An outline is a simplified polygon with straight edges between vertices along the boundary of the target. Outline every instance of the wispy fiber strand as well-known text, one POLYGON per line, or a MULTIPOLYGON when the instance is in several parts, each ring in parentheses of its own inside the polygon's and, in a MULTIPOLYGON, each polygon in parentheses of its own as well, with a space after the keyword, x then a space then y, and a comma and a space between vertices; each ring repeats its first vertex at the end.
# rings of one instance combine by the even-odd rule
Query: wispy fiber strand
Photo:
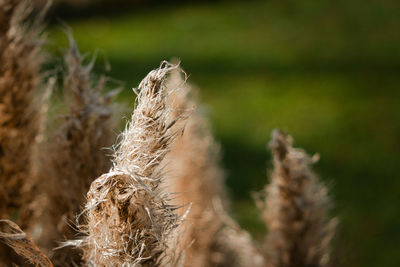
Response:
POLYGON ((273 266, 278 267, 321 266, 327 266, 329 262, 330 243, 333 236, 336 223, 336 219, 330 219, 328 213, 331 207, 331 202, 328 196, 328 190, 311 170, 309 166, 316 161, 316 157, 310 158, 303 150, 292 147, 292 139, 279 130, 274 130, 270 144, 272 150, 274 167, 271 177, 271 183, 265 187, 265 202, 259 201, 258 203, 263 213, 263 218, 269 230, 266 241, 266 247, 268 254, 268 260, 273 266))
POLYGON ((169 204, 169 198, 168 194, 163 193, 159 186, 164 175, 160 164, 169 150, 171 144, 177 133, 172 127, 177 120, 169 120, 171 109, 167 106, 168 100, 165 84, 165 79, 168 73, 177 67, 165 62, 159 68, 150 72, 139 85, 136 108, 133 113, 131 121, 121 136, 121 141, 116 149, 113 166, 109 172, 101 176, 93 182, 87 195, 88 201, 86 206, 87 226, 87 235, 83 240, 72 242, 84 248, 84 258, 89 266, 153 266, 158 264, 166 258, 165 252, 171 232, 176 228, 179 221, 178 216, 174 213, 175 207, 169 204))
MULTIPOLYGON (((175 118, 191 116, 187 119, 184 133, 177 137, 171 150, 166 159, 167 176, 165 180, 165 186, 168 191, 175 192, 174 204, 190 207, 190 211, 179 229, 178 240, 174 242, 178 249, 185 252, 185 266, 215 266, 228 265, 234 263, 239 265, 239 254, 244 255, 251 245, 242 243, 244 239, 236 238, 243 232, 224 211, 221 199, 225 201, 226 195, 224 184, 224 174, 220 166, 220 159, 219 146, 213 139, 207 122, 199 109, 193 110, 197 103, 193 91, 180 72, 174 71, 168 81, 167 85, 171 93, 170 101, 174 109, 175 118), (231 248, 230 244, 226 243, 228 230, 230 239, 235 239, 235 246, 242 248, 233 252, 234 256, 225 254, 231 248), (215 202, 221 203, 216 210, 215 202), (235 231, 230 227, 235 224, 235 231)), ((182 216, 187 209, 180 209, 182 216)), ((253 253, 253 258, 258 253, 253 253)), ((247 267, 250 262, 246 261, 247 267)))
MULTIPOLYGON (((83 65, 83 60, 74 41, 70 35, 70 49, 65 57, 65 63, 67 68, 62 87, 69 110, 64 122, 50 137, 45 158, 43 157, 42 168, 47 170, 40 175, 46 183, 42 188, 48 199, 47 208, 43 214, 44 218, 42 227, 44 228, 43 234, 39 237, 39 244, 44 247, 50 252, 54 247, 58 246, 58 242, 76 237, 77 232, 72 225, 77 223, 75 219, 82 211, 90 185, 95 179, 111 167, 111 161, 107 154, 106 148, 110 148, 114 140, 112 131, 113 127, 110 120, 112 113, 110 103, 114 90, 103 96, 106 85, 107 78, 103 77, 96 79, 91 73, 94 61, 87 65, 83 65)), ((54 263, 73 261, 78 261, 77 250, 69 251, 67 247, 56 251, 52 258, 54 263)))

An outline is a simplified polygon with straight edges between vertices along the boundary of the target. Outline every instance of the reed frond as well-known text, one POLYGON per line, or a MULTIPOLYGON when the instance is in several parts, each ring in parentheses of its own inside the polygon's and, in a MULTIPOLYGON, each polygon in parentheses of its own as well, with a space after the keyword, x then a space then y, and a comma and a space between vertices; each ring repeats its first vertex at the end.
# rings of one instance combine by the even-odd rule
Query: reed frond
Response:
POLYGON ((274 266, 280 267, 303 266, 325 266, 329 263, 330 243, 333 237, 337 219, 330 219, 328 212, 332 205, 329 197, 327 188, 310 169, 310 165, 316 161, 317 157, 310 157, 303 150, 292 147, 292 138, 278 130, 274 130, 270 144, 273 156, 274 167, 269 185, 267 185, 263 193, 265 199, 257 201, 269 231, 266 240, 266 248, 268 255, 268 261, 274 266))

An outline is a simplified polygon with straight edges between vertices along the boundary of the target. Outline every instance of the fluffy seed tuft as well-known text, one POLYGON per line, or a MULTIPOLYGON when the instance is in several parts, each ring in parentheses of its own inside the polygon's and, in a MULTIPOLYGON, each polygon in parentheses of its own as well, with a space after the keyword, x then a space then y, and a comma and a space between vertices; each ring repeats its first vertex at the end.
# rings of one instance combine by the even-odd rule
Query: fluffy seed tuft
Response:
POLYGON ((269 230, 266 242, 266 248, 268 252, 268 259, 272 266, 280 267, 303 266, 328 266, 330 251, 330 242, 333 237, 336 223, 336 219, 329 219, 328 213, 331 206, 327 188, 319 181, 317 177, 310 169, 309 165, 315 162, 317 157, 310 158, 303 150, 292 147, 292 138, 276 129, 272 134, 270 145, 274 160, 274 167, 270 184, 266 186, 264 193, 265 201, 259 200, 258 204, 262 212, 263 218, 269 230))
POLYGON ((84 258, 88 265, 103 266, 151 266, 165 260, 168 240, 170 235, 178 225, 180 219, 173 211, 177 208, 169 203, 169 195, 161 190, 159 186, 164 175, 160 164, 169 150, 171 144, 177 133, 172 127, 177 120, 169 120, 171 109, 167 106, 168 97, 164 83, 167 74, 178 67, 164 61, 159 68, 150 72, 139 85, 136 110, 134 110, 131 121, 121 136, 121 140, 116 149, 113 165, 110 171, 96 179, 92 184, 87 196, 86 213, 88 224, 86 228, 87 236, 82 240, 74 242, 84 248, 84 258))

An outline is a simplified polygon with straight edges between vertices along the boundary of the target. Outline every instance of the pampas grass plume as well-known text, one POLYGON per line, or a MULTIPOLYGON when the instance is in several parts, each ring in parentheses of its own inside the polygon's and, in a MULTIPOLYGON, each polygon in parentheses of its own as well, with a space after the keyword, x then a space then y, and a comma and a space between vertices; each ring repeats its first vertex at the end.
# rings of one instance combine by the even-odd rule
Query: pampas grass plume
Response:
MULTIPOLYGON (((263 266, 263 258, 259 253, 251 237, 246 231, 242 230, 226 212, 227 200, 224 183, 225 176, 220 164, 220 149, 211 134, 208 123, 199 108, 193 110, 197 105, 196 93, 186 81, 186 77, 180 72, 174 71, 168 81, 167 85, 170 89, 170 102, 174 109, 173 118, 188 117, 185 123, 185 131, 177 137, 165 161, 168 170, 168 174, 164 182, 167 190, 174 193, 175 198, 173 201, 176 205, 190 207, 190 211, 179 229, 178 239, 172 246, 184 252, 185 259, 184 266, 232 266, 232 264, 242 266, 263 266)), ((186 209, 180 209, 181 215, 185 213, 186 209)))
POLYGON ((94 62, 85 65, 74 40, 70 34, 70 48, 65 57, 66 70, 63 85, 63 90, 68 107, 68 113, 63 116, 65 120, 56 131, 51 133, 47 146, 47 154, 41 163, 43 168, 48 170, 41 174, 41 179, 48 182, 42 187, 42 193, 46 194, 47 198, 46 210, 43 212, 40 226, 46 229, 41 236, 37 237, 39 244, 52 254, 53 262, 79 261, 77 250, 71 251, 66 251, 67 248, 51 251, 58 243, 75 237, 78 231, 72 226, 79 223, 79 216, 86 200, 85 196, 93 180, 110 168, 111 164, 105 149, 111 147, 114 139, 112 132, 113 126, 110 120, 113 111, 107 96, 103 96, 106 83, 104 77, 97 79, 92 75, 91 70, 94 62))
POLYGON ((171 232, 175 230, 179 221, 178 216, 174 213, 175 207, 169 204, 169 198, 168 194, 163 193, 159 186, 164 175, 160 165, 168 151, 177 133, 171 128, 177 120, 169 120, 171 110, 167 106, 168 97, 165 85, 166 74, 178 67, 164 61, 159 68, 150 72, 139 85, 136 108, 133 113, 131 121, 121 136, 121 140, 116 149, 113 166, 108 173, 102 175, 93 182, 88 193, 88 201, 86 205, 87 227, 87 236, 82 240, 74 242, 84 248, 84 258, 89 265, 102 266, 153 266, 165 261, 168 240, 171 232))
POLYGON ((310 158, 303 150, 292 147, 292 138, 277 129, 272 134, 270 145, 272 151, 274 167, 271 177, 271 182, 264 190, 265 201, 258 201, 265 222, 269 230, 266 241, 266 247, 268 255, 268 261, 274 266, 279 267, 312 266, 327 266, 329 262, 330 248, 330 243, 333 236, 336 223, 336 219, 330 219, 328 213, 331 207, 331 203, 326 186, 321 183, 318 178, 311 170, 309 166, 316 161, 316 157, 310 158))
POLYGON ((41 36, 43 14, 36 15, 32 22, 29 17, 33 8, 30 1, 3 0, 0 4, 0 132, 0 200, 0 216, 7 218, 25 204, 29 205, 29 190, 32 186, 31 171, 37 136, 40 129, 40 104, 39 85, 43 85, 43 77, 39 70, 46 56, 40 51, 44 40, 41 36))

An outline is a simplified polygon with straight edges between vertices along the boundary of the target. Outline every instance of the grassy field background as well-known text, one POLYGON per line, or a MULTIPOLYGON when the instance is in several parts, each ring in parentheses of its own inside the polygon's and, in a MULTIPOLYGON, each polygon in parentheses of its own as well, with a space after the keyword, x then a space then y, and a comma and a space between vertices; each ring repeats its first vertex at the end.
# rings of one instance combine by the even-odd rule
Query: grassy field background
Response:
MULTIPOLYGON (((315 167, 322 179, 329 184, 336 203, 334 213, 341 221, 336 248, 337 257, 342 266, 400 266, 400 179, 399 175, 400 155, 400 4, 394 0, 348 1, 292 1, 281 1, 224 1, 180 4, 176 2, 145 7, 138 9, 121 7, 118 12, 108 13, 104 11, 89 17, 81 16, 63 18, 63 11, 58 10, 57 16, 70 26, 82 51, 99 53, 96 69, 101 72, 108 61, 112 67, 107 75, 125 82, 124 90, 119 97, 120 101, 132 106, 134 95, 129 88, 135 87, 148 71, 158 66, 162 59, 180 58, 183 67, 190 76, 189 80, 199 88, 202 102, 210 117, 214 132, 222 147, 224 155, 223 163, 228 175, 227 184, 233 201, 232 212, 242 226, 259 239, 266 231, 259 218, 250 192, 261 190, 267 181, 267 169, 271 158, 266 146, 271 130, 277 126, 294 136, 297 145, 312 153, 318 152, 322 158, 315 167)), ((51 29, 49 46, 56 53, 68 44, 60 23, 53 23, 51 29)))

